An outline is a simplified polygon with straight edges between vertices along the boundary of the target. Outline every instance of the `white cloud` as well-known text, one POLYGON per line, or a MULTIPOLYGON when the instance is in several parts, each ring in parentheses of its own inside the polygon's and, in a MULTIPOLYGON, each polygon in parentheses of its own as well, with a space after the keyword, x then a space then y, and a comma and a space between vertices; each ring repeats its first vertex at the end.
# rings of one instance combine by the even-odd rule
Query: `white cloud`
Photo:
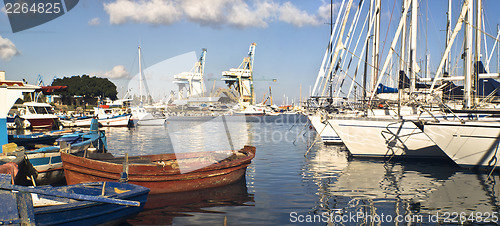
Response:
POLYGON ((228 23, 241 28, 246 27, 266 27, 269 25, 266 21, 273 18, 276 12, 277 5, 269 1, 255 3, 253 9, 247 4, 241 1, 238 1, 233 4, 227 16, 228 23))
POLYGON ((219 27, 225 25, 233 26, 241 28, 250 27, 267 27, 269 23, 276 20, 294 25, 299 27, 304 26, 316 26, 322 24, 325 16, 326 8, 330 4, 325 4, 318 8, 318 12, 314 13, 309 13, 298 8, 290 2, 280 3, 275 0, 255 0, 251 1, 239 0, 140 0, 136 1, 130 0, 115 0, 112 2, 104 3, 104 8, 109 16, 109 20, 111 24, 122 24, 130 22, 141 23, 147 23, 155 25, 169 25, 181 20, 185 20, 207 26, 219 27))
POLYGON ((209 1, 197 0, 186 0, 182 1, 180 6, 185 15, 184 15, 188 20, 199 23, 203 25, 209 25, 213 23, 223 23, 226 17, 225 15, 227 8, 231 3, 231 0, 213 0, 209 1))
POLYGON ((88 23, 88 24, 92 26, 96 26, 100 24, 100 19, 96 17, 96 18, 91 19, 88 23))
POLYGON ((173 1, 153 0, 143 0, 136 2, 129 0, 116 0, 115 2, 109 3, 104 3, 104 9, 110 16, 110 24, 122 24, 128 21, 131 21, 140 23, 163 24, 172 24, 180 19, 181 13, 177 9, 177 3, 173 1))
MULTIPOLYGON (((318 8, 318 17, 322 22, 330 21, 331 13, 331 4, 324 4, 318 8)), ((340 8, 341 3, 340 2, 336 2, 334 3, 333 4, 333 11, 332 9, 333 15, 333 19, 335 20, 337 15, 340 8)), ((358 4, 353 4, 352 6, 354 10, 356 9, 357 5, 358 4)))
POLYGON ((1 36, 0 37, 0 57, 2 60, 9 61, 13 56, 21 54, 20 53, 20 52, 12 42, 8 39, 1 36))
POLYGON ((320 20, 319 22, 317 15, 311 15, 305 11, 299 9, 291 3, 290 2, 286 2, 280 7, 279 12, 279 20, 285 22, 289 23, 295 26, 300 27, 308 25, 312 25, 315 26, 320 24, 320 20))
POLYGON ((130 76, 129 71, 128 73, 123 65, 118 65, 114 67, 113 68, 113 69, 104 73, 103 76, 104 77, 112 79, 127 78, 130 76))

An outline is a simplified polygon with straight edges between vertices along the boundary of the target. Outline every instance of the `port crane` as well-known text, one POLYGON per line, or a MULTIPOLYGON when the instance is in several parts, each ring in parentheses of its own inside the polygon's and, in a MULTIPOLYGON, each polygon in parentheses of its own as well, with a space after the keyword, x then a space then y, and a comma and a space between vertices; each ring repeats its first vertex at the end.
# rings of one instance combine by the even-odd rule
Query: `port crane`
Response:
POLYGON ((203 47, 199 60, 195 64, 191 71, 187 72, 183 72, 179 74, 174 75, 174 83, 178 85, 179 99, 184 99, 190 97, 202 97, 205 92, 205 87, 203 78, 205 65, 205 61, 207 49, 203 47))
POLYGON ((253 85, 253 69, 254 59, 255 53, 256 43, 251 43, 249 49, 248 56, 243 59, 243 61, 238 68, 231 68, 230 70, 222 72, 223 79, 230 89, 234 89, 240 96, 238 100, 239 104, 244 108, 255 104, 255 97, 253 85))

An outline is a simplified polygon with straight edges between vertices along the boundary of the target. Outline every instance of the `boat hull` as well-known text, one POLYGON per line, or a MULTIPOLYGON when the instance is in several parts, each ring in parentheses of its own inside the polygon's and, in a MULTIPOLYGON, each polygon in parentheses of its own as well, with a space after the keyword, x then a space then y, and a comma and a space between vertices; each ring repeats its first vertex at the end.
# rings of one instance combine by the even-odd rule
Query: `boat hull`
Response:
POLYGON ((48 128, 52 128, 55 122, 53 122, 57 119, 53 118, 26 118, 24 119, 28 120, 31 125, 31 127, 37 129, 48 128))
MULTIPOLYGON (((166 193, 189 191, 222 186, 236 182, 245 176, 246 169, 250 164, 255 155, 255 147, 247 146, 239 151, 245 154, 245 157, 231 161, 217 163, 200 168, 190 172, 181 173, 179 168, 157 164, 135 164, 132 158, 128 168, 128 182, 134 184, 143 186, 151 189, 151 194, 166 193)), ((68 184, 73 184, 86 182, 107 181, 118 181, 123 170, 123 165, 119 163, 115 163, 80 157, 64 153, 61 153, 66 180, 68 184)), ((137 157, 150 161, 159 162, 165 162, 171 160, 189 158, 195 158, 207 153, 186 153, 182 154, 167 154, 137 157)))
POLYGON ((329 122, 347 147, 350 153, 356 157, 398 157, 421 158, 447 158, 443 151, 430 139, 413 123, 410 121, 392 119, 374 118, 338 117, 339 118, 330 119, 329 122))
POLYGON ((308 117, 311 123, 319 135, 324 144, 341 144, 343 143, 339 136, 338 135, 328 123, 323 123, 321 120, 321 116, 316 115, 308 116, 308 117))
POLYGON ((426 122, 423 126, 425 134, 437 144, 454 162, 463 167, 470 168, 483 168, 497 166, 500 164, 492 159, 500 159, 500 153, 498 152, 500 139, 500 122, 495 122, 477 121, 475 122, 467 122, 463 123, 459 122, 426 122))
POLYGON ((119 115, 121 116, 116 116, 108 118, 99 118, 98 121, 102 126, 107 127, 127 127, 129 124, 129 120, 130 122, 131 115, 119 115))
MULTIPOLYGON (((56 206, 34 207, 36 225, 88 225, 111 224, 116 224, 124 221, 128 218, 142 211, 147 200, 148 194, 148 189, 124 183, 111 183, 105 183, 107 193, 112 195, 108 197, 131 201, 137 201, 141 203, 139 207, 87 201, 83 201, 56 206), (121 194, 113 194, 113 190, 117 190, 126 191, 121 194)), ((57 187, 48 188, 55 192, 73 192, 79 194, 100 196, 103 187, 103 183, 97 183, 95 184, 83 184, 57 187)))
POLYGON ((138 122, 133 124, 137 124, 139 126, 161 126, 165 125, 166 119, 164 118, 157 118, 159 119, 153 118, 155 119, 143 119, 136 121, 138 122))

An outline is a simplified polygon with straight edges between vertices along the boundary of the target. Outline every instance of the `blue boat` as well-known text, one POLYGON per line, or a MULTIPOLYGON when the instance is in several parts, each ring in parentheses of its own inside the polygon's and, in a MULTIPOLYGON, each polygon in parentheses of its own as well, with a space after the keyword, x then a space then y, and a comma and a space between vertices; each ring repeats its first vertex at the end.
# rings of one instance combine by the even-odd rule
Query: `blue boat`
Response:
MULTIPOLYGON (((59 144, 53 146, 45 147, 34 150, 26 151, 24 152, 26 158, 36 171, 36 175, 32 177, 37 185, 41 185, 52 184, 64 181, 64 172, 62 167, 62 163, 60 155, 60 151, 62 151, 74 154, 82 154, 90 147, 95 147, 97 151, 105 152, 107 148, 106 136, 104 131, 99 131, 98 128, 97 120, 94 120, 94 123, 88 132, 77 132, 64 135, 55 140, 59 144)), ((18 169, 21 171, 26 169, 18 169)))
POLYGON ((53 145, 57 139, 65 135, 76 132, 71 130, 54 130, 56 131, 34 133, 28 134, 8 134, 8 142, 17 144, 18 146, 22 146, 26 149, 34 149, 38 145, 53 145))
POLYGON ((7 174, 0 174, 0 196, 3 206, 0 210, 0 224, 56 225, 83 225, 116 224, 124 221, 128 218, 142 211, 147 200, 150 189, 136 185, 118 182, 108 182, 88 183, 57 187, 47 186, 35 187, 33 188, 10 184, 11 176, 7 174))

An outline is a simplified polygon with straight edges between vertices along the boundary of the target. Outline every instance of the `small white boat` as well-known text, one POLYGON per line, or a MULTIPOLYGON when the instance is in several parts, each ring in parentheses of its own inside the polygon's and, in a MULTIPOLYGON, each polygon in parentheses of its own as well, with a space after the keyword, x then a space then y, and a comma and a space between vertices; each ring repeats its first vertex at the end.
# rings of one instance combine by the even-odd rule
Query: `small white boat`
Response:
POLYGON ((134 123, 134 125, 141 126, 160 126, 164 125, 166 121, 166 117, 156 117, 152 114, 148 112, 145 108, 141 106, 142 107, 131 107, 132 119, 134 123))
POLYGON ((264 106, 250 105, 247 107, 242 109, 238 106, 240 105, 236 105, 234 109, 235 109, 234 115, 256 116, 262 116, 266 115, 266 107, 264 106))
POLYGON ((21 118, 29 121, 32 128, 36 129, 51 128, 57 124, 58 117, 54 113, 50 104, 33 102, 24 102, 22 108, 18 108, 19 113, 21 118))
MULTIPOLYGON (((106 108, 98 107, 100 108, 95 108, 96 115, 99 123, 103 126, 108 127, 125 127, 129 125, 132 114, 122 111, 122 109, 106 108)), ((89 120, 89 124, 90 122, 92 120, 89 120)))

